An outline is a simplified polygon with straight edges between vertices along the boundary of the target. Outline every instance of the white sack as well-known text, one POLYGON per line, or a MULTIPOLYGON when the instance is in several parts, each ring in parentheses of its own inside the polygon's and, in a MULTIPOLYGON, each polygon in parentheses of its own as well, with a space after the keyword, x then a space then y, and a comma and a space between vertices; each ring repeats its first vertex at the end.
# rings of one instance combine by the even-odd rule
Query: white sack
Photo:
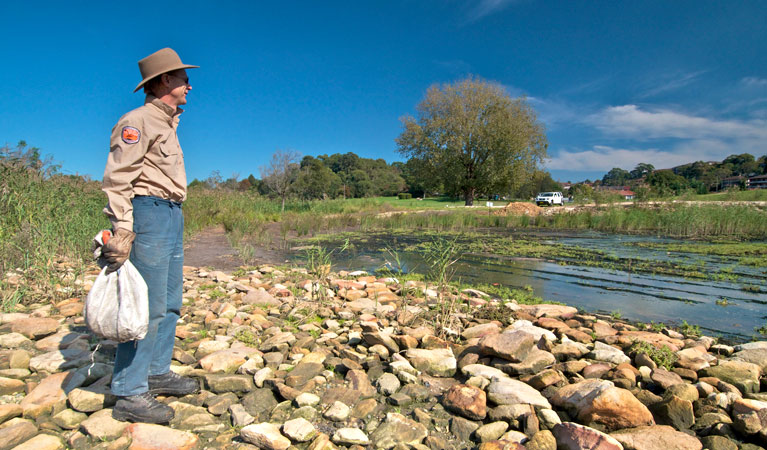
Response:
MULTIPOLYGON (((85 306, 85 318, 88 328, 98 336, 118 342, 123 342, 143 339, 147 333, 149 317, 147 285, 136 268, 128 259, 116 272, 106 274, 107 267, 103 267, 86 299, 85 306)), ((100 235, 93 239, 100 243, 100 235)), ((99 255, 101 249, 97 249, 99 255)))

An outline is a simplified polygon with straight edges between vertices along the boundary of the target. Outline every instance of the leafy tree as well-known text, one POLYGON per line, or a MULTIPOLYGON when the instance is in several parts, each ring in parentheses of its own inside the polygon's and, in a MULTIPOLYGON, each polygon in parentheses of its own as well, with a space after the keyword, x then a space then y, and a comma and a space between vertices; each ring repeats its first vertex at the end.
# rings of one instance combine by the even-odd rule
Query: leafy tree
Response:
POLYGON ((763 174, 767 174, 767 155, 762 155, 757 161, 758 164, 761 170, 762 175, 763 174))
POLYGON ((648 175, 654 171, 654 167, 652 164, 644 163, 639 163, 630 173, 630 179, 639 179, 648 175))
POLYGON ((513 195, 513 197, 520 198, 528 198, 533 197, 540 192, 561 191, 562 187, 560 183, 556 182, 551 176, 549 172, 540 170, 536 170, 527 182, 522 185, 513 195))
POLYGON ((301 167, 294 186, 294 191, 300 196, 305 199, 324 199, 330 197, 335 197, 340 190, 341 186, 341 180, 339 176, 321 162, 321 161, 310 156, 305 156, 301 163, 301 167))
POLYGON ((300 156, 299 152, 292 150, 278 150, 272 156, 269 165, 260 169, 263 181, 268 188, 277 196, 281 198, 282 204, 281 210, 284 212, 285 202, 297 175, 299 167, 296 162, 300 156))
POLYGON ((450 194, 462 194, 466 205, 472 205, 476 196, 481 193, 509 190, 529 177, 546 155, 547 141, 543 124, 538 121, 534 110, 524 98, 512 99, 500 85, 470 77, 452 84, 434 85, 429 88, 424 99, 416 106, 418 118, 408 117, 402 118, 403 130, 396 140, 398 152, 429 167, 428 171, 437 177, 450 194))
POLYGON ((747 175, 757 170, 758 166, 753 155, 746 153, 742 154, 734 154, 729 156, 722 161, 722 165, 731 164, 733 175, 747 175))
POLYGON ((661 170, 651 173, 647 178, 647 182, 657 194, 662 196, 672 194, 678 195, 689 188, 690 186, 689 182, 683 177, 675 174, 669 170, 661 170))
POLYGON ((627 171, 623 169, 619 168, 612 168, 602 179, 602 185, 611 186, 624 186, 631 177, 631 174, 627 171))

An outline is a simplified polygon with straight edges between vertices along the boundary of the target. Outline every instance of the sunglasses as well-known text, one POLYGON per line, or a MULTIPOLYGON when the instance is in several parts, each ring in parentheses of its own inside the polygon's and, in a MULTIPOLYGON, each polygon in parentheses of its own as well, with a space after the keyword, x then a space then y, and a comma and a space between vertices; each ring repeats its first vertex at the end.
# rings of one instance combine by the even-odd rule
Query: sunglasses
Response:
POLYGON ((169 76, 174 77, 182 81, 187 85, 189 85, 189 78, 188 76, 184 78, 181 77, 177 75, 172 74, 168 74, 169 76))

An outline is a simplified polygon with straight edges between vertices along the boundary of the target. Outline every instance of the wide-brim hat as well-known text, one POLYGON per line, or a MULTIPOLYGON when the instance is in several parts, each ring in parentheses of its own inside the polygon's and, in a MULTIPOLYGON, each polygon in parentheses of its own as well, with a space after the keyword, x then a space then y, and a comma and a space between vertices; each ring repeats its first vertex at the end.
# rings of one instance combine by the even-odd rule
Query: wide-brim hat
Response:
POLYGON ((143 79, 134 90, 133 92, 137 91, 146 83, 153 78, 164 73, 180 69, 195 68, 200 68, 195 65, 184 64, 176 52, 170 48, 164 48, 142 59, 138 63, 140 72, 143 79))

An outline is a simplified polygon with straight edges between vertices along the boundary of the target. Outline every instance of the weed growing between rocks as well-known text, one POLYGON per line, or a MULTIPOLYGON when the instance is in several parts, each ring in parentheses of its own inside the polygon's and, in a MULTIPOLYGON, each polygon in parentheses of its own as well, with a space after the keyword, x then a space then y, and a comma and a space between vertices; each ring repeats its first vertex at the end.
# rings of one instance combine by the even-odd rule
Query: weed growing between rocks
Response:
POLYGON ((678 358, 668 346, 664 345, 657 347, 645 341, 635 341, 629 349, 629 353, 634 354, 645 353, 658 366, 670 371, 673 367, 678 358))

